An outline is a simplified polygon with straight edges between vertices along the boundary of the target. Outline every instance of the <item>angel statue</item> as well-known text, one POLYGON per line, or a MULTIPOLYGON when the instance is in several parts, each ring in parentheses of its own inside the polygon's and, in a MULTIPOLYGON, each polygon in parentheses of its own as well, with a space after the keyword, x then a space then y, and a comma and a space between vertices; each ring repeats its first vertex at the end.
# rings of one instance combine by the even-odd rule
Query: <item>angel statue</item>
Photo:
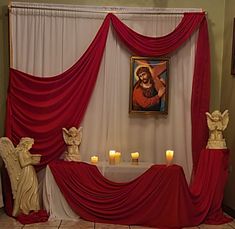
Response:
POLYGON ((221 112, 217 110, 215 110, 215 111, 210 114, 211 113, 206 112, 208 128, 209 128, 209 137, 208 142, 206 148, 211 149, 227 149, 225 140, 223 137, 223 133, 222 133, 226 128, 228 124, 229 120, 229 115, 228 110, 225 110, 221 115, 221 112))
POLYGON ((29 151, 34 143, 34 139, 27 137, 21 138, 19 143, 15 148, 10 139, 6 137, 2 137, 0 140, 0 155, 4 162, 9 175, 12 191, 14 202, 13 210, 12 215, 16 217, 21 213, 28 215, 31 211, 40 211, 38 188, 38 184, 37 175, 33 166, 39 163, 41 158, 41 154, 31 154, 29 151))
POLYGON ((65 153, 64 161, 81 161, 81 157, 79 149, 79 145, 81 144, 82 136, 82 128, 81 126, 78 130, 76 127, 71 127, 68 131, 66 128, 62 128, 63 132, 63 136, 64 140, 67 145, 67 150, 65 153))

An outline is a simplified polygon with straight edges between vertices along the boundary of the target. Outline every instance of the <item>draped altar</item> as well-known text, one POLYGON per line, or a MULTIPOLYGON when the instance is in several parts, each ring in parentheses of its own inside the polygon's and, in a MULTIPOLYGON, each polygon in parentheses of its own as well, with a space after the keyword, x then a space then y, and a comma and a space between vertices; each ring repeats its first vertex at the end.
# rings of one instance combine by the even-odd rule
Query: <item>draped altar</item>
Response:
MULTIPOLYGON (((213 224, 222 224, 233 220, 223 215, 221 207, 224 189, 228 173, 228 166, 229 150, 222 150, 218 149, 212 150, 208 149, 204 149, 201 154, 195 178, 190 187, 188 187, 182 167, 175 165, 168 166, 164 165, 153 165, 145 172, 140 176, 130 182, 120 183, 113 182, 105 178, 99 171, 96 166, 81 162, 79 163, 75 162, 55 161, 49 164, 50 169, 59 188, 71 209, 66 206, 66 203, 62 203, 60 210, 53 211, 52 204, 49 199, 47 204, 53 217, 60 219, 60 215, 64 216, 68 213, 72 218, 76 219, 75 213, 85 219, 93 222, 110 223, 129 225, 139 225, 156 227, 179 228, 189 226, 195 226, 202 223, 213 224)), ((45 184, 46 193, 43 194, 50 199, 52 193, 46 190, 51 188, 51 183, 45 184)), ((54 193, 57 191, 53 188, 54 193)), ((60 206, 57 202, 57 207, 60 206)))
POLYGON ((130 225, 140 225, 156 227, 168 227, 191 226, 200 222, 194 215, 195 209, 191 201, 187 183, 181 166, 173 165, 168 167, 165 165, 154 165, 139 177, 127 183, 116 183, 106 179, 102 175, 99 171, 96 166, 84 163, 67 163, 63 161, 57 161, 49 164, 52 173, 63 195, 73 210, 81 217, 87 220, 94 222, 121 224, 130 225))

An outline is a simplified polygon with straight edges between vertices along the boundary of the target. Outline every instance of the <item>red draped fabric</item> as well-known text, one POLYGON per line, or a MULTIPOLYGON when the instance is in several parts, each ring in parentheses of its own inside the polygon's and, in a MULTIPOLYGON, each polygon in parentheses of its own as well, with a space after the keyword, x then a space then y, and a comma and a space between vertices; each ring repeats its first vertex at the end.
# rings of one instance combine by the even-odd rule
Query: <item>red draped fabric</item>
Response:
POLYGON ((192 146, 193 168, 193 173, 196 171, 201 150, 204 149, 207 143, 208 135, 208 129, 206 120, 205 113, 208 109, 209 112, 210 94, 210 56, 209 41, 207 24, 206 20, 203 20, 199 29, 197 48, 196 50, 195 67, 193 81, 192 93, 191 102, 191 111, 192 133, 192 146))
POLYGON ((192 195, 192 199, 195 206, 197 210, 196 213, 199 218, 203 221, 208 224, 224 224, 232 220, 223 215, 223 212, 221 207, 223 198, 225 185, 227 180, 228 170, 229 150, 225 149, 202 149, 200 156, 199 161, 194 180, 190 188, 192 195))
POLYGON ((62 127, 79 126, 85 112, 96 81, 99 68, 106 42, 110 21, 112 23, 121 41, 133 52, 137 55, 150 56, 158 56, 169 55, 182 45, 199 28, 199 34, 197 44, 197 50, 195 60, 195 66, 192 93, 192 146, 194 169, 196 165, 200 151, 205 145, 207 130, 205 116, 205 112, 209 110, 210 68, 209 43, 206 17, 204 13, 186 13, 181 22, 174 31, 166 36, 158 38, 149 37, 141 35, 135 32, 122 23, 115 15, 111 14, 107 15, 95 38, 85 53, 70 69, 59 75, 48 78, 40 78, 18 71, 14 69, 10 69, 10 79, 7 103, 6 128, 6 136, 10 138, 15 145, 18 144, 20 137, 29 136, 35 139, 35 145, 33 146, 32 153, 38 153, 42 154, 42 159, 39 166, 40 168, 59 157, 63 152, 65 147, 61 132, 62 127))
POLYGON ((124 183, 117 183, 107 180, 99 171, 95 165, 73 162, 57 161, 49 164, 52 173, 60 189, 71 208, 81 217, 87 220, 94 222, 108 223, 130 225, 141 225, 155 227, 177 227, 197 225, 199 223, 195 215, 196 210, 192 203, 189 190, 182 167, 175 165, 170 166, 162 165, 154 165, 143 174, 137 178, 130 182, 124 183))
POLYGON ((49 162, 59 158, 65 147, 62 135, 62 127, 70 128, 72 126, 78 126, 82 119, 88 104, 89 100, 94 88, 106 42, 109 26, 109 16, 107 16, 93 41, 87 50, 79 60, 69 69, 63 73, 54 77, 45 78, 37 77, 18 71, 14 69, 10 69, 10 81, 7 101, 6 134, 13 142, 16 146, 22 136, 29 136, 35 139, 35 143, 31 152, 36 152, 42 154, 42 158, 40 163, 40 167, 46 166, 49 162))
POLYGON ((30 224, 42 222, 46 222, 48 220, 49 216, 45 210, 40 210, 37 212, 31 212, 27 215, 26 215, 22 213, 17 216, 17 219, 20 223, 25 224, 30 224))
POLYGON ((227 180, 229 151, 217 149, 216 150, 204 149, 201 153, 194 181, 189 190, 182 168, 176 165, 171 166, 159 165, 154 165, 143 174, 129 183, 117 183, 107 180, 99 171, 96 166, 84 163, 56 161, 49 164, 52 173, 55 179, 57 184, 71 208, 80 216, 85 219, 94 222, 109 223, 131 225, 138 225, 155 227, 180 228, 188 226, 194 226, 203 223, 216 225, 226 223, 234 220, 224 215, 221 208, 226 180, 227 180))
MULTIPOLYGON (((167 55, 173 52, 178 48, 186 41, 188 40, 195 30, 199 28, 201 23, 204 21, 206 21, 204 13, 185 13, 185 14, 179 25, 174 29, 174 31, 165 36, 159 37, 153 38, 155 37, 148 37, 137 33, 128 27, 118 19, 115 15, 111 15, 112 24, 118 36, 123 43, 133 52, 138 55, 147 56, 162 56, 167 55)), ((206 43, 206 39, 204 42, 206 43)))

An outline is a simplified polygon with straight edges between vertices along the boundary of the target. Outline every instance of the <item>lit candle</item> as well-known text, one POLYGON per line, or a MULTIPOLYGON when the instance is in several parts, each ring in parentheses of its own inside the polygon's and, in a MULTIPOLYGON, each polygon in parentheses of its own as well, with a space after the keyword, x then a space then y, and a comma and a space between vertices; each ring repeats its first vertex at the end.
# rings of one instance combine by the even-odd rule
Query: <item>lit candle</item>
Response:
POLYGON ((133 159, 138 159, 139 157, 139 153, 137 152, 133 152, 135 153, 131 153, 132 160, 133 159))
POLYGON ((91 163, 94 164, 98 163, 98 156, 92 156, 91 159, 91 163))
POLYGON ((174 153, 174 151, 172 150, 167 150, 166 153, 166 157, 167 165, 170 165, 173 159, 174 153))
POLYGON ((115 155, 115 164, 119 164, 121 159, 121 152, 116 152, 115 155))
POLYGON ((138 164, 139 154, 138 152, 133 152, 132 154, 131 152, 132 164, 137 165, 138 164))
POLYGON ((115 154, 116 154, 115 150, 110 150, 109 153, 109 164, 114 165, 115 163, 115 154))

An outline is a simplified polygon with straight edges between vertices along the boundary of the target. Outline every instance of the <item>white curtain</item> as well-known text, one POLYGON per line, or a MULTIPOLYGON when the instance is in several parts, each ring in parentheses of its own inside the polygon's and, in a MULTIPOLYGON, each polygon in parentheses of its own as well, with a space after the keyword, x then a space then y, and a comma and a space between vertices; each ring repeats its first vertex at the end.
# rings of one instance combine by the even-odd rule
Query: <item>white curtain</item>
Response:
MULTIPOLYGON (((101 160, 107 160, 108 150, 113 149, 122 152, 122 161, 129 161, 131 152, 140 151, 140 161, 160 164, 165 162, 165 150, 170 149, 175 151, 174 162, 182 166, 186 176, 189 180, 192 168, 191 133, 191 95, 194 64, 196 33, 179 49, 174 52, 170 59, 168 115, 164 116, 132 116, 128 114, 129 100, 130 58, 132 54, 119 40, 110 26, 108 38, 103 59, 95 88, 82 124, 83 128, 83 140, 80 148, 83 160, 88 161, 91 156, 97 154, 101 160)), ((12 67, 30 74, 42 77, 52 77, 66 70, 78 60, 90 44, 104 19, 107 13, 98 13, 98 11, 116 9, 105 7, 82 7, 75 12, 76 7, 60 5, 30 4, 44 9, 11 9, 10 19, 11 23, 12 58, 12 67), (44 10, 51 7, 55 10, 44 10), (94 12, 81 12, 86 10, 94 12)), ((161 9, 169 14, 149 14, 152 12, 158 12, 160 9, 141 8, 123 8, 119 7, 118 10, 129 14, 116 14, 122 21, 136 31, 147 36, 162 36, 174 30, 182 18, 183 14, 170 14, 172 12, 182 12, 182 9, 161 9), (138 10, 142 14, 131 13, 138 10)), ((29 4, 23 3, 21 5, 31 6, 29 4)))

